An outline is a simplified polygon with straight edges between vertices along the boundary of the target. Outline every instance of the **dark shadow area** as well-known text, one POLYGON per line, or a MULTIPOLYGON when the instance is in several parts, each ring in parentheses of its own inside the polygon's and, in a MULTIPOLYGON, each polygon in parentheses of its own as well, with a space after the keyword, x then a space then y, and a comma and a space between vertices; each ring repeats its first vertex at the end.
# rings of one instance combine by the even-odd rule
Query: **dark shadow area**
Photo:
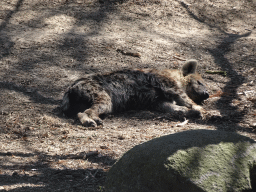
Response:
MULTIPOLYGON (((170 113, 165 113, 152 110, 132 110, 123 112, 117 113, 115 113, 107 115, 108 118, 117 117, 117 118, 126 120, 129 119, 145 121, 150 122, 158 121, 163 122, 176 122, 180 121, 183 122, 185 117, 183 113, 182 115, 182 112, 170 113), (108 117, 109 116, 111 117, 108 117)), ((197 120, 197 118, 191 117, 187 117, 189 120, 193 122, 193 121, 197 120)))
MULTIPOLYGON (((222 112, 223 108, 229 109, 230 110, 236 113, 235 116, 237 116, 236 121, 237 119, 239 124, 239 120, 242 120, 245 114, 245 110, 240 112, 237 110, 238 108, 231 105, 233 99, 238 99, 237 90, 244 82, 246 78, 238 74, 232 67, 233 63, 230 63, 228 59, 224 56, 230 51, 230 46, 238 39, 243 37, 247 37, 252 33, 250 32, 247 33, 242 35, 228 34, 227 33, 228 36, 222 40, 222 41, 216 48, 212 49, 208 49, 209 53, 213 54, 212 55, 215 59, 215 63, 216 63, 221 67, 223 71, 227 71, 228 77, 230 77, 230 81, 226 84, 222 92, 229 93, 229 96, 221 96, 216 105, 218 107, 219 105, 219 110, 223 116, 224 114, 225 116, 225 112, 226 111, 222 112)), ((233 123, 235 120, 235 117, 234 119, 233 123)))
POLYGON ((54 98, 49 98, 45 97, 38 92, 37 90, 33 89, 29 89, 28 87, 16 85, 15 83, 9 82, 0 82, 0 88, 3 89, 13 90, 14 91, 19 92, 29 97, 32 101, 36 103, 47 104, 59 104, 61 101, 53 99, 54 98))
POLYGON ((252 187, 252 189, 250 190, 245 190, 242 192, 255 192, 256 190, 256 166, 253 166, 250 170, 250 179, 252 187))
POLYGON ((17 187, 16 189, 8 190, 9 191, 65 191, 69 190, 76 191, 96 191, 94 190, 103 186, 105 179, 106 175, 106 171, 102 169, 89 168, 87 169, 67 169, 63 164, 62 169, 54 169, 49 167, 49 165, 54 163, 61 164, 61 160, 76 160, 80 159, 82 160, 100 164, 103 166, 112 166, 116 160, 108 156, 101 155, 97 152, 93 153, 89 152, 87 153, 83 153, 72 155, 56 156, 52 156, 40 153, 1 153, 0 156, 7 156, 28 157, 35 156, 39 157, 37 161, 32 163, 22 165, 20 164, 7 166, 1 165, 3 169, 13 170, 13 174, 11 175, 0 174, 0 186, 9 185, 21 184, 44 185, 41 187, 33 186, 17 187), (15 170, 23 170, 23 173, 19 173, 15 170), (28 171, 30 171, 30 174, 23 174, 28 171))
MULTIPOLYGON (((165 123, 170 122, 182 122, 186 119, 190 120, 189 121, 189 122, 194 123, 198 122, 198 117, 193 116, 189 117, 184 117, 186 116, 182 113, 184 112, 169 113, 165 113, 153 110, 149 110, 145 109, 146 110, 129 110, 121 112, 115 112, 113 113, 100 115, 100 117, 103 121, 103 129, 104 127, 104 121, 110 121, 115 120, 122 121, 126 122, 127 120, 131 120, 129 123, 134 122, 131 124, 138 124, 142 122, 147 123, 157 124, 165 122, 165 123), (135 123, 135 121, 139 122, 135 123)), ((66 117, 63 113, 63 112, 60 107, 56 107, 53 111, 59 118, 64 118, 70 120, 74 120, 73 123, 75 125, 81 125, 80 121, 79 120, 76 116, 72 117, 66 117)), ((212 122, 216 121, 216 117, 213 117, 212 122)))
POLYGON ((0 183, 1 186, 6 185, 14 186, 19 185, 13 189, 9 189, 8 191, 67 191, 82 191, 86 192, 95 191, 95 189, 99 189, 103 186, 105 179, 106 173, 101 169, 81 169, 71 170, 73 169, 56 170, 48 168, 42 168, 42 170, 38 169, 36 171, 43 171, 38 175, 29 176, 27 175, 20 175, 14 172, 12 176, 6 175, 0 175, 1 182, 0 183))

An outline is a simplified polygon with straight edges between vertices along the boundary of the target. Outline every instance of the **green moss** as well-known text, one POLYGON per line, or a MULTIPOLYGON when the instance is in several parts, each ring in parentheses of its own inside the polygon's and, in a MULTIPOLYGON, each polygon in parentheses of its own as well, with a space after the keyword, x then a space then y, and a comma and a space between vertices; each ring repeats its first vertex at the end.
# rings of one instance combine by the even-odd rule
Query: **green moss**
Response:
POLYGON ((209 192, 222 191, 239 191, 250 188, 250 169, 255 166, 256 154, 256 145, 253 140, 234 133, 220 131, 196 130, 170 135, 155 139, 135 147, 126 153, 110 170, 107 179, 106 186, 107 192, 132 192, 169 192, 184 191, 196 192, 205 191, 209 192))

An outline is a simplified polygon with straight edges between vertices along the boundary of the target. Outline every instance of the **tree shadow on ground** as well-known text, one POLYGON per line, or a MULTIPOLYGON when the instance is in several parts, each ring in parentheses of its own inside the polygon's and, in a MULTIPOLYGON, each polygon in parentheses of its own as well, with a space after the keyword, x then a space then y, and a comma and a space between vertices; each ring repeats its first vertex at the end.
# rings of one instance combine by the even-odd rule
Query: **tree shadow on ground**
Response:
MULTIPOLYGON (((14 46, 14 42, 9 39, 8 35, 1 35, 0 40, 0 46, 1 44, 0 51, 0 59, 10 54, 10 49, 14 46)), ((8 24, 10 20, 15 13, 19 11, 19 9, 21 6, 24 0, 18 0, 17 4, 16 5, 14 10, 10 10, 6 15, 4 20, 2 22, 0 26, 0 32, 4 30, 2 29, 5 29, 7 24, 8 24)))
MULTIPOLYGON (((208 21, 213 21, 213 18, 206 18, 205 13, 202 13, 198 16, 190 10, 188 5, 183 2, 179 1, 180 5, 185 8, 188 13, 192 18, 201 23, 207 26, 212 29, 217 29, 222 35, 217 39, 220 39, 220 43, 214 48, 208 48, 206 49, 213 57, 216 64, 221 67, 222 71, 227 71, 227 76, 231 79, 225 86, 223 90, 224 93, 229 93, 229 97, 224 96, 226 95, 221 95, 219 99, 216 104, 217 109, 220 111, 221 115, 226 115, 226 111, 222 109, 228 109, 234 112, 237 119, 233 118, 234 123, 231 118, 226 120, 235 125, 234 130, 238 130, 245 129, 238 125, 239 121, 244 118, 245 112, 243 111, 238 111, 237 107, 231 105, 233 99, 237 99, 238 97, 237 93, 237 89, 245 82, 245 77, 237 73, 233 67, 234 63, 231 63, 225 56, 231 51, 231 47, 235 42, 241 38, 251 36, 252 31, 240 35, 238 34, 234 34, 225 32, 225 26, 224 28, 219 25, 218 22, 219 21, 211 22, 208 21), (222 37, 224 34, 224 38, 222 37)), ((218 129, 223 129, 222 124, 212 123, 218 129)), ((224 119, 220 119, 220 121, 225 121, 225 117, 224 119)))
MULTIPOLYGON (((59 155, 54 156, 48 155, 41 153, 35 152, 37 153, 0 153, 0 156, 5 157, 11 157, 13 156, 23 158, 30 157, 34 157, 39 160, 32 163, 21 165, 22 164, 12 165, 1 165, 2 169, 13 170, 13 175, 0 175, 0 185, 3 187, 7 185, 14 188, 7 191, 89 191, 94 191, 98 188, 99 192, 105 180, 106 174, 106 170, 94 168, 82 169, 74 169, 66 168, 63 164, 62 169, 54 169, 50 167, 50 165, 56 163, 60 165, 63 160, 79 160, 79 159, 93 163, 97 163, 103 166, 112 166, 116 160, 108 156, 104 156, 97 153, 84 153, 73 155, 59 155), (26 172, 31 172, 27 175, 26 172), (20 172, 22 168, 23 173, 20 172), (19 172, 17 172, 14 170, 18 170, 19 172)), ((5 164, 9 164, 6 161, 5 164)))
MULTIPOLYGON (((8 68, 7 73, 1 76, 0 87, 1 89, 21 93, 35 103, 44 104, 59 105, 61 101, 56 99, 53 95, 54 92, 59 93, 64 90, 63 88, 63 84, 58 83, 59 79, 58 74, 48 69, 55 67, 54 70, 64 68, 64 70, 77 72, 78 71, 83 71, 87 73, 98 71, 99 69, 86 63, 89 50, 93 48, 93 45, 88 45, 86 39, 96 35, 100 32, 104 22, 108 19, 109 14, 116 11, 116 4, 125 2, 123 1, 113 0, 105 1, 102 3, 97 3, 93 6, 99 6, 95 10, 95 12, 88 12, 81 7, 74 5, 75 1, 67 0, 65 3, 58 6, 58 11, 54 9, 49 9, 50 11, 43 14, 23 24, 35 29, 41 29, 48 26, 48 24, 44 22, 49 18, 63 14, 73 14, 73 9, 77 9, 74 12, 74 17, 77 21, 71 29, 65 33, 62 34, 60 40, 55 42, 44 42, 38 44, 32 41, 31 45, 27 42, 22 42, 22 48, 18 46, 17 50, 13 50, 15 43, 10 40, 13 36, 14 32, 10 33, 10 29, 6 28, 8 25, 15 27, 14 23, 9 23, 12 16, 22 9, 23 0, 20 0, 16 3, 15 8, 7 13, 5 19, 0 26, 0 34, 1 32, 0 43, 3 45, 0 50, 0 60, 5 57, 5 61, 9 62, 7 58, 11 53, 17 55, 16 60, 13 62, 8 63, 8 68), (75 34, 74 36, 74 28, 81 26, 88 21, 94 23, 95 28, 89 33, 81 35, 75 34), (68 56, 76 62, 66 63, 62 61, 63 55, 68 56), (54 47, 58 49, 50 49, 54 47)), ((3 103, 1 104, 3 108, 9 107, 3 103)), ((54 109, 53 113, 58 112, 58 109, 54 109)), ((19 32, 17 29, 17 35, 19 32)))
MULTIPOLYGON (((32 187, 26 187, 18 189, 14 189, 9 191, 30 191, 40 191, 65 190, 71 187, 75 191, 89 191, 91 190, 89 186, 95 186, 98 180, 93 180, 98 177, 100 184, 102 179, 105 172, 99 169, 71 170, 72 169, 60 170, 54 170, 47 165, 50 159, 54 161, 73 158, 76 159, 82 159, 80 153, 77 157, 67 156, 48 156, 43 154, 43 158, 42 158, 33 164, 24 167, 24 170, 38 169, 39 173, 39 176, 35 176, 14 174, 12 176, 4 175, 0 175, 0 184, 4 185, 8 184, 23 183, 32 183, 36 184, 42 181, 48 182, 45 187, 40 187, 36 188, 32 187)), ((109 13, 115 11, 115 3, 124 1, 102 1, 100 8, 94 13, 88 13, 83 11, 81 6, 79 13, 75 14, 75 17, 78 21, 75 26, 83 25, 84 20, 89 19, 94 20, 98 28, 84 36, 71 37, 74 29, 70 29, 67 33, 63 35, 63 40, 58 43, 58 51, 63 52, 78 61, 78 63, 67 67, 73 71, 77 71, 80 64, 86 61, 87 57, 87 49, 91 49, 84 40, 84 37, 89 37, 97 33, 101 30, 102 24, 107 18, 109 13)), ((241 35, 226 33, 217 27, 225 36, 217 47, 213 49, 208 49, 214 58, 216 63, 224 70, 228 70, 228 74, 231 79, 224 88, 224 90, 232 93, 232 98, 227 98, 221 97, 217 104, 230 107, 231 100, 237 97, 237 89, 244 81, 244 77, 236 73, 236 71, 232 68, 232 64, 225 56, 230 50, 230 46, 241 37, 246 37, 250 35, 250 33, 248 33, 241 35)), ((61 102, 50 97, 46 97, 36 90, 28 90, 26 85, 20 86, 13 82, 1 81, 0 86, 2 89, 6 89, 21 93, 29 97, 33 102, 43 104, 58 104, 61 102)), ((37 68, 33 63, 42 62, 45 68, 55 65, 58 66, 58 59, 61 57, 55 57, 42 51, 38 56, 37 60, 34 60, 25 67, 19 67, 20 71, 28 71, 32 68, 37 68), (48 63, 44 64, 46 60, 48 63)), ((5 33, 6 39, 1 38, 0 41, 3 45, 1 58, 8 56, 11 49, 14 45, 9 36, 5 33)), ((9 12, 5 20, 0 27, 0 32, 5 28, 13 14, 17 12, 21 6, 23 1, 19 0, 14 11, 9 12)), ((134 116, 137 118, 148 119, 158 117, 160 115, 154 115, 144 116, 144 113, 132 115, 128 112, 127 118, 130 118, 134 116)), ((33 153, 29 154, 13 153, 0 153, 0 156, 6 156, 11 155, 23 157, 36 155, 33 153)), ((26 52, 33 58, 36 46, 21 51, 26 52)), ((207 24, 204 19, 198 17, 191 12, 190 11, 190 16, 196 20, 207 25, 207 24)), ((95 157, 91 157, 85 160, 98 163, 106 161, 95 157)), ((243 113, 239 112, 235 106, 231 109, 237 112, 237 116, 244 117, 243 113)), ((238 126, 239 119, 234 125, 236 130, 242 129, 242 127, 238 126)), ((17 64, 27 63, 28 59, 24 60, 20 59, 17 64)), ((37 23, 42 22, 42 18, 38 18, 32 22, 37 23)), ((181 5, 189 11, 188 7, 182 1, 181 5)), ((50 17, 60 13, 54 12, 47 16, 50 17)), ((16 168, 11 166, 4 168, 12 170, 16 168)), ((218 129, 222 129, 221 124, 217 126, 214 122, 218 129)), ((208 25, 208 26, 212 28, 217 28, 213 25, 208 25)), ((74 2, 66 0, 67 4, 74 2)), ((126 115, 121 114, 120 116, 126 118, 126 115)), ((66 5, 64 5, 59 9, 64 9, 66 5)), ((52 44, 45 44, 46 48, 52 44)), ((224 114, 225 112, 220 108, 219 110, 224 114)), ((82 68, 85 69, 89 69, 88 66, 82 68)), ((46 90, 46 92, 51 92, 50 90, 46 90)), ((72 8, 70 8, 70 12, 72 12, 72 8)), ((95 71, 98 68, 94 67, 95 71)))
MULTIPOLYGON (((13 73, 13 78, 19 80, 17 76, 24 73, 31 77, 37 84, 44 81, 48 84, 50 82, 46 82, 46 75, 39 72, 49 68, 55 67, 58 68, 63 68, 72 71, 77 71, 82 70, 88 73, 96 71, 95 66, 86 65, 89 49, 94 49, 93 45, 89 46, 86 39, 96 35, 101 31, 104 21, 108 20, 108 15, 111 13, 116 11, 116 4, 126 2, 121 0, 110 0, 102 2, 95 2, 95 12, 89 12, 83 9, 83 6, 87 7, 87 4, 78 7, 75 0, 67 0, 66 2, 58 4, 57 9, 50 9, 39 16, 34 18, 27 22, 23 22, 22 25, 29 25, 27 27, 42 30, 46 29, 48 25, 45 21, 50 18, 63 14, 67 15, 72 14, 76 22, 71 29, 59 36, 61 36, 58 42, 46 42, 38 44, 32 41, 32 45, 26 42, 21 42, 23 48, 15 48, 15 50, 12 49, 16 42, 11 41, 14 32, 10 33, 9 29, 5 28, 9 25, 15 28, 15 24, 9 22, 13 15, 23 8, 23 0, 19 0, 16 4, 14 9, 10 11, 6 14, 5 19, 0 26, 0 30, 1 34, 0 41, 2 45, 0 51, 0 59, 9 57, 10 53, 17 55, 15 62, 8 66, 9 73, 13 73), (94 22, 94 29, 90 32, 82 35, 74 34, 74 29, 84 24, 86 22, 94 22), (72 58, 69 60, 76 60, 71 62, 62 61, 63 56, 72 58), (55 47, 58 49, 50 49, 55 47), (32 73, 39 73, 40 74, 34 74, 32 73)), ((2 78, 8 79, 10 74, 2 75, 2 78)), ((42 88, 36 85, 38 90, 41 92, 42 88)), ((7 83, 3 88, 8 89, 7 83)), ((56 82, 54 89, 58 89, 56 82)), ((19 28, 17 34, 21 33, 19 28)), ((42 85, 45 87, 48 85, 42 85)))
POLYGON ((29 88, 25 86, 17 85, 15 83, 9 82, 1 82, 0 80, 0 88, 2 89, 13 90, 13 91, 21 93, 29 97, 32 101, 36 103, 47 104, 55 104, 55 105, 60 103, 60 100, 56 100, 52 98, 43 96, 42 94, 37 91, 39 90, 33 89, 29 89, 29 88))

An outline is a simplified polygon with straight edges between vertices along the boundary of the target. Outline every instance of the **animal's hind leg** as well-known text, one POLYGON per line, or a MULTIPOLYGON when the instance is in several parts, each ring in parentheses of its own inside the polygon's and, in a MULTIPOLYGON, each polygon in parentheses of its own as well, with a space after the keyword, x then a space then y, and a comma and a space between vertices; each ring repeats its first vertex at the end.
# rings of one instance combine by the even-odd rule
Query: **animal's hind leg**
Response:
POLYGON ((97 125, 102 125, 103 123, 99 116, 99 115, 104 114, 111 113, 112 111, 112 104, 110 96, 104 91, 103 91, 94 95, 94 97, 93 102, 91 107, 83 112, 77 114, 80 121, 82 124, 83 125, 87 127, 97 127, 97 125))

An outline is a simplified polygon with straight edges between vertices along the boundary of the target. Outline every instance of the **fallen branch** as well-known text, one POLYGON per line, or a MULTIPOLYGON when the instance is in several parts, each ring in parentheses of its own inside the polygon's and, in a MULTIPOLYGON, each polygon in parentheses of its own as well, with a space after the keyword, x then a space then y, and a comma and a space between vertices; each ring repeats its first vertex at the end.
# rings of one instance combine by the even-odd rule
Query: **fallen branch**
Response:
POLYGON ((206 71, 206 73, 211 74, 219 74, 220 75, 227 76, 227 72, 225 71, 206 71))

